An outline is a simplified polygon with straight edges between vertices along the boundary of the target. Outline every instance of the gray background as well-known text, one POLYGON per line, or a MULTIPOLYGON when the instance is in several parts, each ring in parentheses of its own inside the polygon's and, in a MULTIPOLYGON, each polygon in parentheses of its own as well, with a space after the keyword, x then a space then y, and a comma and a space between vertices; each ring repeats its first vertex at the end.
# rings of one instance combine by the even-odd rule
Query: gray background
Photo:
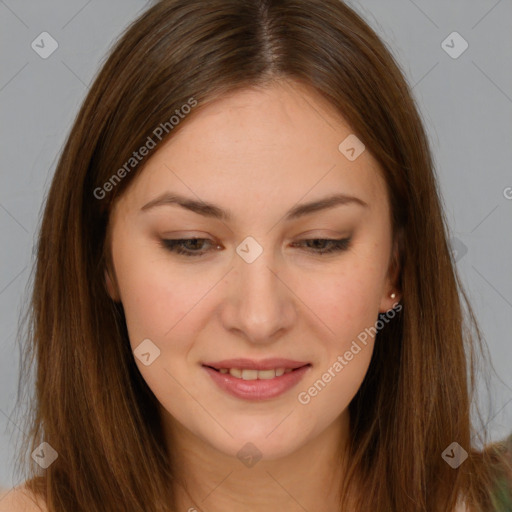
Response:
MULTIPOLYGON (((389 45, 412 86, 431 141, 442 193, 458 259, 457 265, 485 335, 497 375, 491 380, 493 400, 482 398, 487 414, 486 424, 493 440, 501 439, 512 430, 512 378, 511 365, 512 271, 512 170, 512 0, 429 0, 349 1, 389 45), (468 49, 454 60, 440 45, 455 30, 469 43, 468 49)), ((23 0, 0 0, 1 73, 0 82, 1 155, 0 222, 1 249, 0 292, 0 487, 10 487, 19 483, 12 474, 12 460, 18 427, 12 419, 15 403, 19 365, 16 337, 19 313, 26 303, 33 259, 32 250, 40 220, 41 205, 55 168, 56 160, 82 100, 107 51, 120 33, 139 13, 150 5, 142 0, 48 0, 44 2, 23 0), (43 32, 49 32, 60 46, 48 59, 42 59, 30 45, 43 32)), ((446 43, 458 50, 459 41, 446 43)))

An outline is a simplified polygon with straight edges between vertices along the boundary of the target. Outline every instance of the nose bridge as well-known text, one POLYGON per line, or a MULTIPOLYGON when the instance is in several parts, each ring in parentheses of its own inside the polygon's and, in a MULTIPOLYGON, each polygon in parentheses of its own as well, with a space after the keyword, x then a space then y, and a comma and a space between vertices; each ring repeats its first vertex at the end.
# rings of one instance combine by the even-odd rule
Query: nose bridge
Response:
POLYGON ((250 237, 250 239, 241 243, 237 249, 237 253, 241 257, 237 263, 236 274, 238 277, 240 298, 245 304, 249 304, 253 313, 258 310, 263 314, 267 309, 267 314, 276 307, 276 297, 279 292, 278 287, 278 281, 275 275, 271 270, 275 268, 275 263, 274 252, 269 246, 265 248, 257 242, 254 238, 250 237))
POLYGON ((233 275, 233 307, 232 314, 228 320, 231 325, 244 332, 250 341, 269 342, 275 333, 285 327, 291 318, 290 312, 292 307, 287 289, 279 278, 278 262, 276 260, 274 251, 270 247, 269 237, 267 237, 268 249, 252 237, 247 237, 236 249, 235 267, 233 275))
POLYGON ((264 250, 254 261, 248 262, 241 257, 236 266, 236 273, 238 282, 242 296, 248 299, 252 299, 254 295, 266 296, 267 301, 276 295, 278 286, 275 267, 276 267, 274 255, 271 250, 264 250))

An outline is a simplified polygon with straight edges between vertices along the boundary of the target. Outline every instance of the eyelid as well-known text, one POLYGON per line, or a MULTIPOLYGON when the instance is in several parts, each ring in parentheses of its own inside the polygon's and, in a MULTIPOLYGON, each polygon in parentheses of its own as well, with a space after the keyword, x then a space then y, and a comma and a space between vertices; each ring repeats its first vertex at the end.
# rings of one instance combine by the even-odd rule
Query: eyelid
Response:
MULTIPOLYGON (((184 256, 190 258, 199 258, 211 252, 219 249, 219 244, 209 238, 203 237, 191 237, 187 238, 160 239, 161 246, 169 251, 174 253, 178 256, 184 256), (197 251, 183 248, 183 244, 197 240, 208 243, 209 249, 197 251)), ((347 251, 351 247, 352 241, 352 235, 343 238, 321 237, 300 238, 294 245, 297 246, 311 242, 321 241, 327 244, 328 249, 305 248, 304 252, 308 253, 315 256, 334 255, 347 251)))

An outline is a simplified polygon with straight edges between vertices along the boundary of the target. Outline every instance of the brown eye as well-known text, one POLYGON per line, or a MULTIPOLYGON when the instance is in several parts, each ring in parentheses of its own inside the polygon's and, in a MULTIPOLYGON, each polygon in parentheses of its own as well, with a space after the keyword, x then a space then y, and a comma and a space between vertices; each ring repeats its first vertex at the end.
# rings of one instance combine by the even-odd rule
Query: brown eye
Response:
POLYGON ((204 238, 191 238, 189 239, 162 239, 161 242, 164 248, 170 251, 181 255, 193 257, 202 255, 208 251, 203 249, 206 241, 212 246, 216 245, 211 240, 204 238))
POLYGON ((318 254, 323 254, 335 252, 340 252, 348 249, 350 245, 351 238, 347 238, 343 239, 308 239, 300 241, 308 245, 308 250, 318 254))

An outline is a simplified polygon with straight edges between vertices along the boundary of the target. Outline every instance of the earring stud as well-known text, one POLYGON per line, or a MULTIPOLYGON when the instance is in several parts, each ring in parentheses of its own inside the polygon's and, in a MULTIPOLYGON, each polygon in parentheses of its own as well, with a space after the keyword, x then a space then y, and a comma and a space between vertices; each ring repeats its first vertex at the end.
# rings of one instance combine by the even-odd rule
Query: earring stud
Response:
POLYGON ((396 295, 394 292, 390 294, 390 296, 393 300, 396 296, 396 295))

